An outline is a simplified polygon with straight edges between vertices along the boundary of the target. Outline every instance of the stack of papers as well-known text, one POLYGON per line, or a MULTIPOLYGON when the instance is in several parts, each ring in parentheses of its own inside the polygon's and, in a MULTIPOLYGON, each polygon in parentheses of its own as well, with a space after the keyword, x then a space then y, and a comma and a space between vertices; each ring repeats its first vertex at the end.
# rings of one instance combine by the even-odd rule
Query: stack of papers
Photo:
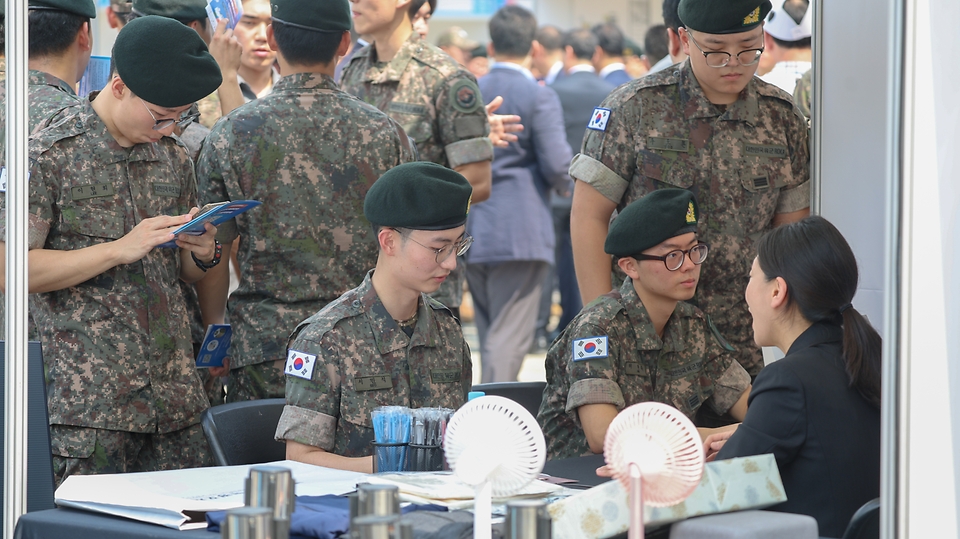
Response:
MULTIPOLYGON (((450 472, 412 472, 410 473, 378 474, 365 476, 365 481, 370 483, 391 485, 399 487, 401 500, 418 504, 433 504, 443 506, 453 510, 473 508, 475 492, 473 487, 463 484, 450 472)), ((527 498, 542 498, 554 495, 566 489, 560 486, 542 481, 534 480, 516 494, 507 498, 493 498, 493 504, 504 504, 511 500, 527 498)))
MULTIPOLYGON (((245 465, 137 473, 82 476, 75 475, 67 478, 55 492, 55 501, 58 506, 109 514, 182 530, 206 528, 205 513, 236 508, 244 505, 245 481, 252 465, 245 465)), ((364 478, 364 474, 326 468, 287 460, 268 464, 290 469, 296 484, 295 491, 298 496, 342 495, 353 491, 364 478)))

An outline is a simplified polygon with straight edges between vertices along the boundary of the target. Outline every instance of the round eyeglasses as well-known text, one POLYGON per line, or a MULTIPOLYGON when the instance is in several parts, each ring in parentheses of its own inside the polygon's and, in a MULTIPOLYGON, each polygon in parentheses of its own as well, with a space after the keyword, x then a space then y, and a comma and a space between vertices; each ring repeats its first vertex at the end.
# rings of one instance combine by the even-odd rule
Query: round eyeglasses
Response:
MULTIPOLYGON (((688 30, 686 33, 690 40, 704 56, 706 64, 710 67, 721 68, 728 65, 732 56, 730 53, 722 51, 715 51, 705 52, 693 37, 688 30)), ((749 66, 758 62, 764 50, 764 48, 746 49, 737 53, 737 59, 740 65, 749 66)))
POLYGON ((438 266, 448 260, 451 254, 455 252, 457 256, 462 256, 467 252, 474 241, 472 236, 466 235, 459 241, 438 249, 425 245, 413 239, 411 236, 396 228, 391 229, 395 231, 411 241, 435 253, 435 258, 438 266))
POLYGON ((181 129, 184 129, 201 116, 196 104, 193 104, 190 109, 184 112, 179 119, 166 119, 158 120, 153 113, 142 99, 138 98, 148 112, 155 123, 153 129, 157 131, 160 131, 169 127, 175 124, 181 129))
POLYGON ((709 250, 708 244, 704 243, 700 243, 695 246, 687 250, 677 250, 671 251, 663 256, 659 256, 643 254, 637 254, 632 257, 638 260, 657 260, 662 261, 668 271, 677 271, 683 266, 686 256, 696 265, 702 264, 707 257, 709 250))

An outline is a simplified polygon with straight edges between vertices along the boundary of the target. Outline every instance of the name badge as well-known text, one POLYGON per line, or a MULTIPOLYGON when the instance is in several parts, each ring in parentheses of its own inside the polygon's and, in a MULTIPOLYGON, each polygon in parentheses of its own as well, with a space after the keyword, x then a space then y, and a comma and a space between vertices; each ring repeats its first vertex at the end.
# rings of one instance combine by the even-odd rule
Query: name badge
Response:
POLYGON ((687 139, 657 137, 647 137, 647 149, 681 152, 685 153, 689 152, 689 140, 687 139))
POLYGON ((375 375, 371 376, 354 377, 354 387, 356 391, 361 392, 384 389, 389 389, 393 387, 392 378, 390 375, 375 375))
POLYGON ((155 195, 160 196, 179 198, 181 190, 179 185, 175 184, 157 183, 153 183, 153 190, 155 195))
POLYGON ((672 369, 666 370, 665 375, 666 377, 671 379, 684 377, 692 373, 696 373, 702 370, 703 364, 702 360, 698 360, 698 361, 672 369))
POLYGON ((432 369, 430 372, 432 383, 452 383, 459 382, 461 373, 460 369, 432 369))
POLYGON ((638 376, 642 374, 639 362, 626 362, 624 365, 624 370, 625 374, 634 376, 638 376))
POLYGON ((749 156, 784 158, 788 157, 788 152, 786 146, 773 145, 745 144, 745 154, 749 156))
POLYGON ((406 114, 419 115, 425 115, 428 109, 423 105, 398 102, 392 102, 388 107, 388 111, 406 114))
POLYGON ((71 194, 74 201, 100 197, 115 196, 115 189, 113 183, 98 183, 78 186, 71 188, 71 194))

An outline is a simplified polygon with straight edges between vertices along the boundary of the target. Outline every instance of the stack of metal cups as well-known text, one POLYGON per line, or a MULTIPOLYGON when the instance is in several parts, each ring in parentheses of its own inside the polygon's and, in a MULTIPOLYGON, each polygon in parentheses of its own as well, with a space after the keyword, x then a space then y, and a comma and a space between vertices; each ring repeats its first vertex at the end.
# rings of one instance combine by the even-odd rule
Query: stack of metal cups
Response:
POLYGON ((244 507, 228 511, 221 527, 221 539, 274 539, 272 511, 268 508, 258 507, 244 507))
POLYGON ((552 539, 552 520, 546 508, 546 502, 539 500, 521 500, 508 503, 505 524, 505 539, 552 539))
MULTIPOLYGON (((228 530, 225 526, 222 535, 223 539, 289 539, 290 531, 290 519, 294 509, 295 501, 295 486, 290 469, 274 466, 257 466, 252 468, 246 481, 245 494, 245 509, 257 508, 265 512, 269 521, 269 534, 264 537, 259 536, 238 536, 228 535, 228 530)), ((227 517, 229 522, 231 515, 242 510, 228 512, 227 517)), ((236 527, 243 528, 242 521, 237 521, 236 527)))
POLYGON ((369 484, 360 484, 356 495, 350 498, 350 539, 412 539, 412 528, 408 525, 400 525, 400 514, 399 491, 396 486, 369 484))

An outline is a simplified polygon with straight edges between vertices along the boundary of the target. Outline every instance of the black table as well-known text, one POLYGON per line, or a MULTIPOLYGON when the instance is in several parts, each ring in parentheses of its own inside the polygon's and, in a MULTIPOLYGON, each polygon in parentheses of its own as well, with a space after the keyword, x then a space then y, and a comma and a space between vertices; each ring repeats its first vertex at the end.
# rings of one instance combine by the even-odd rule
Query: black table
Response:
POLYGON ((562 459, 547 462, 544 467, 543 473, 559 478, 575 480, 576 483, 562 485, 571 488, 587 488, 599 485, 611 479, 596 476, 596 469, 604 465, 605 461, 602 454, 591 455, 591 456, 562 459))

